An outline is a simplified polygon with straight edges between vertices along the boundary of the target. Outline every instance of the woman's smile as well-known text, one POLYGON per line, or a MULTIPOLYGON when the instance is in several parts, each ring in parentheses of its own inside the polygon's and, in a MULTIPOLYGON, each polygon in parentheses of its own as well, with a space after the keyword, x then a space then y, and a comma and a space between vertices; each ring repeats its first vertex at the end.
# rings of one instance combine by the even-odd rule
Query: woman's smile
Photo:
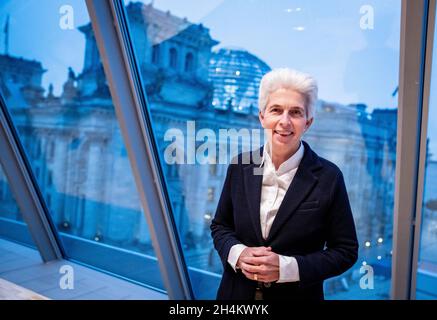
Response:
POLYGON ((274 140, 280 143, 288 144, 294 137, 294 132, 290 130, 289 131, 283 130, 274 130, 273 132, 274 140))

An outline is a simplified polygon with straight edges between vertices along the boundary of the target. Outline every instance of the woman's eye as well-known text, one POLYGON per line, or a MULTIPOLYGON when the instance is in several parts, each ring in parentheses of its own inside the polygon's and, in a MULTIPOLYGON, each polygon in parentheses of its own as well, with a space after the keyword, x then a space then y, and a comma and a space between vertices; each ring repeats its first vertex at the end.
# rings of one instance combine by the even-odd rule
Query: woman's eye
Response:
POLYGON ((293 116, 301 116, 303 115, 302 111, 297 109, 298 110, 292 110, 291 113, 293 116))

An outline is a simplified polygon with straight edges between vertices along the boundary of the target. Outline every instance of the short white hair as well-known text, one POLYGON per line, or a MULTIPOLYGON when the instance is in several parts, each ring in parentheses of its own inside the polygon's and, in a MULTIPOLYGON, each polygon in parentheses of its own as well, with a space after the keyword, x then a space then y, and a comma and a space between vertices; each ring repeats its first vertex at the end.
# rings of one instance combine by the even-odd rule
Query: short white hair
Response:
POLYGON ((311 75, 295 70, 288 68, 276 68, 264 75, 260 83, 258 100, 260 113, 264 113, 270 94, 280 89, 292 89, 302 94, 305 100, 305 105, 307 116, 310 119, 315 117, 315 104, 317 99, 318 89, 317 81, 311 75))

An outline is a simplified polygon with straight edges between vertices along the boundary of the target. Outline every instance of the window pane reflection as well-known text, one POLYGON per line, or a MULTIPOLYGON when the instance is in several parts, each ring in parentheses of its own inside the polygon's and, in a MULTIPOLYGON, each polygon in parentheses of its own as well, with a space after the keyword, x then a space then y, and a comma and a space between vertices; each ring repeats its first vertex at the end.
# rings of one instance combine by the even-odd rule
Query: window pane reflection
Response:
POLYGON ((0 22, 4 31, 6 45, 0 57, 0 91, 5 100, 28 156, 33 170, 60 235, 68 258, 87 264, 159 289, 164 290, 156 258, 135 185, 126 151, 122 138, 85 4, 82 0, 70 1, 67 6, 63 1, 37 1, 3 1, 0 7, 0 22))
POLYGON ((26 223, 23 219, 22 215, 13 196, 12 195, 7 178, 1 166, 0 167, 0 237, 18 242, 36 248, 30 234, 26 223))
POLYGON ((431 79, 429 112, 428 119, 426 160, 425 169, 425 181, 422 208, 422 221, 417 274, 416 285, 416 299, 437 299, 437 189, 435 181, 437 181, 437 128, 434 124, 434 120, 437 116, 437 81, 436 77, 437 63, 437 34, 435 29, 434 38, 433 58, 431 79))
MULTIPOLYGON (((262 76, 272 68, 285 66, 308 72, 318 78, 320 90, 315 122, 304 138, 318 154, 336 163, 343 170, 358 231, 360 250, 358 263, 345 274, 325 282, 325 293, 327 299, 388 299, 390 290, 393 204, 396 149, 397 99, 400 20, 400 0, 366 2, 339 0, 332 2, 320 1, 261 1, 229 0, 191 1, 145 1, 141 2, 125 1, 131 32, 144 82, 174 215, 196 296, 200 298, 214 298, 221 275, 222 265, 213 247, 209 229, 226 173, 227 163, 201 163, 190 152, 190 147, 197 152, 208 137, 218 137, 220 130, 259 129, 257 98, 259 82, 262 76), (372 268, 374 276, 374 289, 359 284, 360 280, 368 274, 368 265, 372 268), (175 141, 179 135, 187 140, 175 141), (172 145, 171 155, 165 152, 172 145), (195 139, 202 129, 201 138, 195 139)), ((219 159, 219 147, 226 141, 218 140, 216 154, 207 155, 219 159)), ((246 147, 242 140, 233 140, 229 145, 246 147)))

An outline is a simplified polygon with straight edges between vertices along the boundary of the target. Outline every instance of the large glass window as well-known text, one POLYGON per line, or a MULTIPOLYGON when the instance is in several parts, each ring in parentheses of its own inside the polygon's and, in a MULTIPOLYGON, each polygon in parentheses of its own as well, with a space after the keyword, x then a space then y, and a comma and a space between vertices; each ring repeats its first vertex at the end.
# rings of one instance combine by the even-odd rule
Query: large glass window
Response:
POLYGON ((1 165, 0 167, 0 237, 18 242, 35 248, 36 247, 28 230, 27 223, 23 219, 22 215, 12 194, 5 174, 1 165))
POLYGON ((209 228, 226 174, 227 162, 220 161, 221 145, 234 151, 248 147, 244 139, 220 138, 220 132, 260 129, 257 100, 259 83, 262 76, 272 68, 289 67, 313 74, 320 83, 315 122, 304 138, 319 155, 336 163, 344 174, 357 228, 360 246, 359 258, 355 266, 342 275, 325 282, 325 294, 328 299, 388 299, 390 291, 393 205, 396 150, 397 100, 401 0, 374 1, 348 0, 324 1, 278 0, 152 1, 135 2, 125 0, 126 7, 138 60, 143 78, 174 215, 196 296, 200 298, 214 298, 221 275, 222 265, 213 247, 209 228), (172 61, 183 61, 188 53, 192 53, 192 73, 176 73, 172 61), (171 61, 165 66, 154 65, 157 44, 161 49, 162 61, 171 61), (205 152, 206 141, 216 144, 205 152))
POLYGON ((122 138, 85 3, 79 0, 69 1, 46 0, 42 1, 2 1, 0 5, 0 23, 4 34, 0 59, 0 92, 5 99, 39 185, 63 244, 67 258, 96 267, 158 289, 164 290, 157 261, 144 215, 142 211, 126 150, 122 138))
POLYGON ((425 181, 422 208, 422 220, 417 274, 416 291, 416 299, 437 299, 437 187, 436 183, 437 179, 437 128, 434 124, 437 117, 437 29, 434 32, 434 39, 431 80, 429 110, 428 119, 427 138, 425 172, 425 181))

